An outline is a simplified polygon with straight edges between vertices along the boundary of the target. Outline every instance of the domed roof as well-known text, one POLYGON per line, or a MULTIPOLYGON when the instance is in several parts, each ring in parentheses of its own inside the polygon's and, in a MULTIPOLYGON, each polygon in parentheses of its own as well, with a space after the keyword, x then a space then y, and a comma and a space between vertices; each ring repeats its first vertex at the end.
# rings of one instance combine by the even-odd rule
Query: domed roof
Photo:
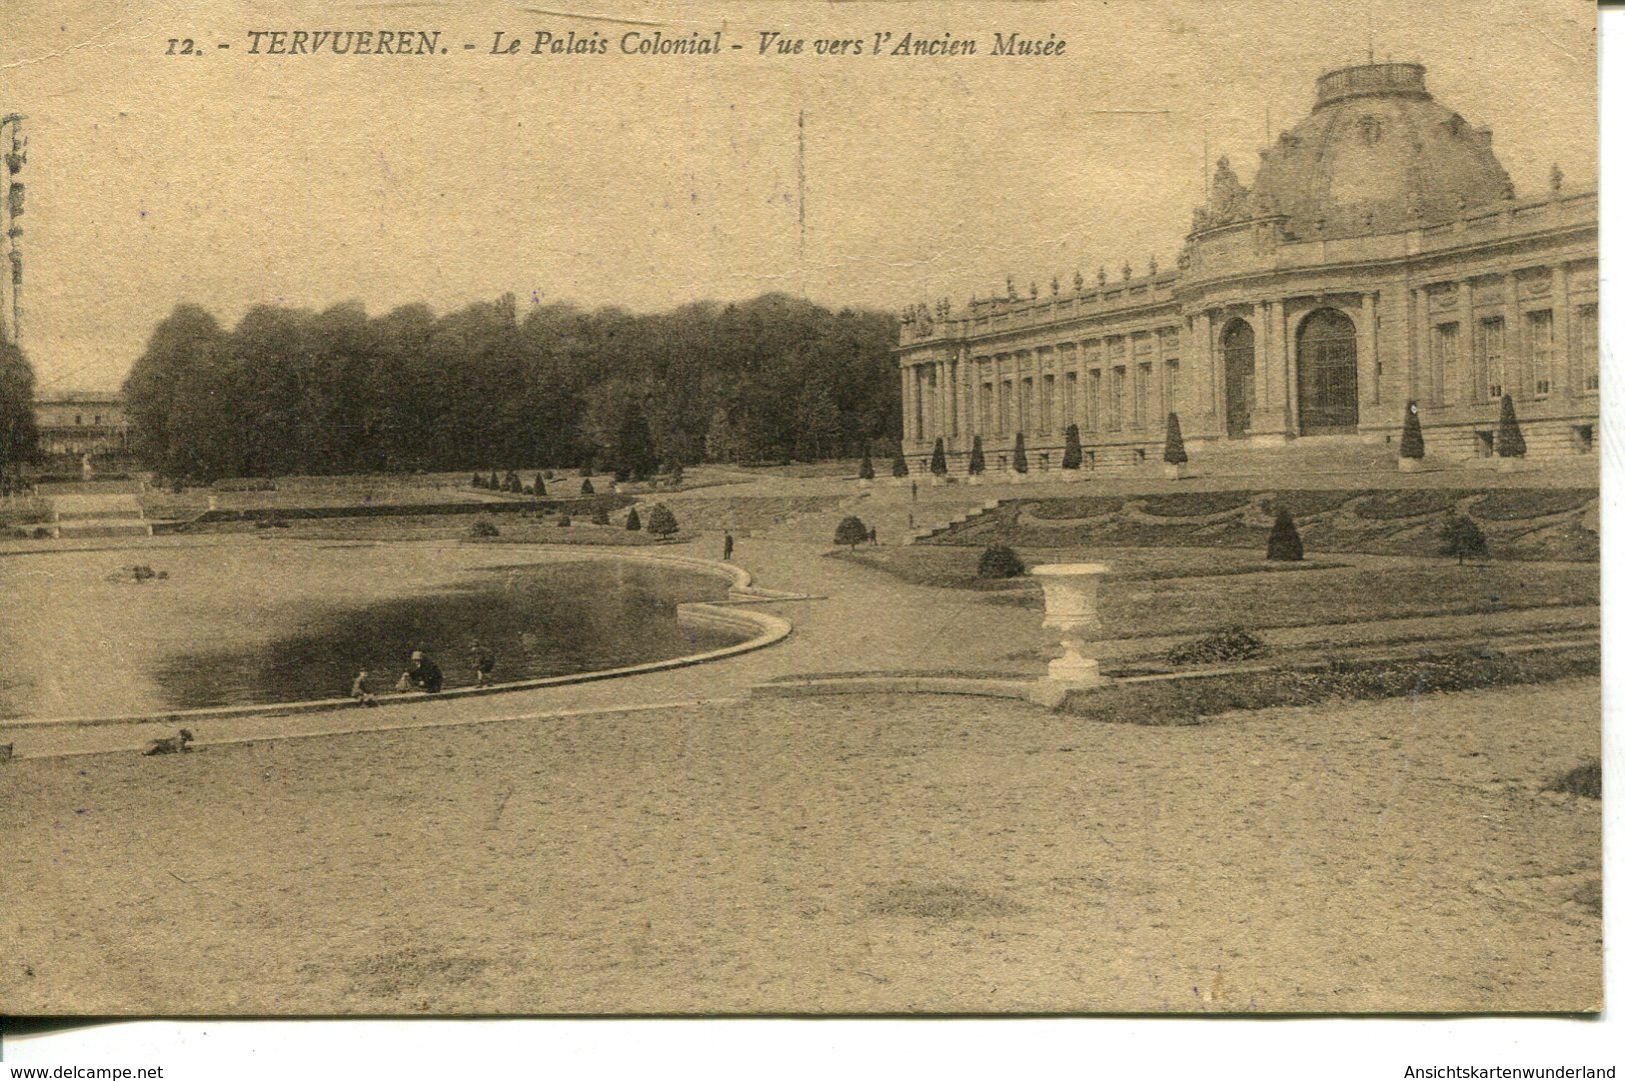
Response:
POLYGON ((1509 176, 1492 151, 1490 130, 1471 126, 1460 115, 1434 101, 1425 86, 1423 65, 1412 63, 1375 63, 1333 70, 1318 79, 1316 103, 1310 115, 1262 153, 1258 173, 1246 203, 1253 216, 1283 215, 1286 231, 1304 239, 1396 231, 1456 217, 1462 209, 1508 198, 1513 194, 1509 176))

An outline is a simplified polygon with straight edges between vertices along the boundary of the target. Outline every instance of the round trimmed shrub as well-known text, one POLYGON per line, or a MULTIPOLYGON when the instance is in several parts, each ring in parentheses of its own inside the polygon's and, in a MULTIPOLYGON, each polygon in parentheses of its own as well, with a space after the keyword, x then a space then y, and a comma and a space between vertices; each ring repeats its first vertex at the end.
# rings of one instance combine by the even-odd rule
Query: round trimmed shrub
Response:
POLYGON ((868 528, 862 520, 855 516, 846 516, 838 525, 834 535, 834 543, 841 545, 846 545, 853 549, 859 544, 865 542, 868 536, 868 528))
POLYGON ((992 545, 984 550, 978 560, 977 577, 983 579, 1004 579, 1022 576, 1026 571, 1026 567, 1014 549, 1005 545, 992 545))
POLYGON ((492 521, 481 519, 472 523, 469 529, 469 536, 476 538, 496 537, 501 534, 498 528, 492 521))
POLYGON ((567 514, 561 514, 557 521, 558 526, 562 528, 567 528, 572 524, 570 516, 567 514))

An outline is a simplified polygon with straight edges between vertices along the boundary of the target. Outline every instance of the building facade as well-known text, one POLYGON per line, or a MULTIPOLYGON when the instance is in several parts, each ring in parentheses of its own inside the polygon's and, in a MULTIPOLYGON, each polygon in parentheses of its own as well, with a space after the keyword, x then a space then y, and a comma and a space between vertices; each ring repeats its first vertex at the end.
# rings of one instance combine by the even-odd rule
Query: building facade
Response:
POLYGON ((1397 443, 1408 403, 1417 402, 1430 456, 1465 457, 1491 454, 1502 395, 1513 397, 1531 458, 1592 453, 1598 412, 1597 199, 1595 190, 1570 191, 1555 165, 1547 191, 1521 199, 1491 149, 1491 135, 1432 99, 1419 63, 1372 63, 1323 74, 1311 114, 1262 153, 1255 183, 1247 189, 1221 157, 1174 269, 1057 281, 1020 295, 1007 280, 1007 296, 905 311, 898 344, 906 452, 912 468, 926 463, 940 437, 954 472, 962 472, 978 435, 990 473, 1010 466, 1017 434, 1023 434, 1031 470, 1059 467, 1067 426, 1078 426, 1087 470, 1159 461, 1169 413, 1177 413, 1186 442, 1244 441, 1260 445, 1333 435, 1397 443))
POLYGON ((115 392, 80 391, 43 395, 36 400, 35 412, 40 451, 51 467, 78 469, 86 454, 99 466, 128 463, 130 454, 129 431, 122 395, 115 392))

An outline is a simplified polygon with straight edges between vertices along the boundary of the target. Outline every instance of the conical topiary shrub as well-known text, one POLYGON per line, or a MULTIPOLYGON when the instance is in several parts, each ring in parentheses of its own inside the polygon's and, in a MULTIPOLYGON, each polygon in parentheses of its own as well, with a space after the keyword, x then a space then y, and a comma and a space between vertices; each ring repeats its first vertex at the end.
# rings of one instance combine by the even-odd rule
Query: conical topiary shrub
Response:
POLYGON ((1267 542, 1266 559, 1273 561, 1301 561, 1303 557, 1303 546, 1292 517, 1284 506, 1278 511, 1267 542))
POLYGON ((642 527, 641 519, 635 506, 630 511, 626 521, 626 529, 629 531, 639 531, 642 527))
POLYGON ((1064 432, 1065 444, 1061 464, 1061 468, 1065 470, 1076 470, 1080 468, 1083 460, 1083 452, 1077 424, 1068 424, 1064 432))
POLYGON ((1019 474, 1026 474, 1028 470, 1028 463, 1023 432, 1018 432, 1015 438, 1013 468, 1019 474))
POLYGON ((948 472, 944 441, 940 436, 935 441, 930 462, 930 472, 936 477, 945 477, 948 472))
POLYGON ((866 541, 868 537, 868 527, 857 516, 847 516, 838 524, 834 537, 834 543, 847 545, 854 550, 857 545, 866 541))
POLYGON ((590 478, 582 480, 580 491, 580 495, 591 495, 595 494, 595 490, 590 478))
POLYGON ((502 487, 495 469, 490 474, 488 489, 495 491, 500 491, 502 487))
POLYGON ((1418 404, 1414 400, 1407 403, 1406 414, 1404 422, 1399 453, 1400 459, 1420 460, 1424 457, 1425 451, 1424 440, 1419 418, 1418 404))
POLYGON ((858 476, 860 480, 873 480, 875 476, 875 472, 871 456, 869 451, 866 447, 860 466, 858 476))
POLYGON ((541 473, 537 473, 534 478, 533 485, 533 494, 538 497, 546 496, 547 492, 543 476, 541 473))
POLYGON ((900 449, 892 462, 892 476, 895 478, 902 478, 909 475, 909 469, 904 455, 900 449))
POLYGON ((480 474, 474 473, 472 477, 471 484, 474 489, 483 488, 484 484, 483 479, 480 474))
POLYGON ((977 434, 973 439, 968 468, 969 472, 972 476, 980 476, 986 471, 986 465, 981 436, 977 434))
POLYGON ((1501 458, 1522 458, 1526 453, 1526 446, 1510 395, 1503 395, 1501 401, 1501 409, 1495 441, 1495 454, 1501 458))
POLYGON ((1451 514, 1445 520, 1442 532, 1440 555, 1457 557, 1459 566, 1468 557, 1488 557, 1487 541, 1475 521, 1470 516, 1451 514))
POLYGON ((1168 413, 1163 461, 1170 466, 1184 465, 1189 460, 1183 441, 1179 418, 1176 412, 1168 413))

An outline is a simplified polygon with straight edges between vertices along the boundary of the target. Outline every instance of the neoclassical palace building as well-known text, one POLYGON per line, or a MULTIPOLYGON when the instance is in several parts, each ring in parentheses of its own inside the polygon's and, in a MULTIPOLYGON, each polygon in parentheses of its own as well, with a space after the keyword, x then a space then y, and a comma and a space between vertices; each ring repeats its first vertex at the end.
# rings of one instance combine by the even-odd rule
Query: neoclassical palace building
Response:
POLYGON ((1598 410, 1598 216, 1596 190, 1570 191, 1554 165, 1547 191, 1521 198, 1492 150, 1491 134, 1432 99, 1420 64, 1389 62, 1342 68, 1320 76, 1311 114, 1265 149, 1250 190, 1221 158, 1175 269, 1059 281, 972 302, 959 312, 946 301, 905 312, 897 353, 904 407, 904 451, 915 468, 942 438, 954 472, 963 472, 974 437, 981 436, 988 470, 1008 468, 1017 433, 1023 433, 1032 470, 1059 467, 1067 425, 1078 425, 1087 469, 1159 461, 1168 413, 1177 412, 1186 442, 1232 440, 1266 444, 1331 435, 1397 442, 1408 402, 1417 402, 1430 456, 1464 457, 1490 454, 1503 393, 1513 398, 1531 458, 1591 453, 1598 410))

